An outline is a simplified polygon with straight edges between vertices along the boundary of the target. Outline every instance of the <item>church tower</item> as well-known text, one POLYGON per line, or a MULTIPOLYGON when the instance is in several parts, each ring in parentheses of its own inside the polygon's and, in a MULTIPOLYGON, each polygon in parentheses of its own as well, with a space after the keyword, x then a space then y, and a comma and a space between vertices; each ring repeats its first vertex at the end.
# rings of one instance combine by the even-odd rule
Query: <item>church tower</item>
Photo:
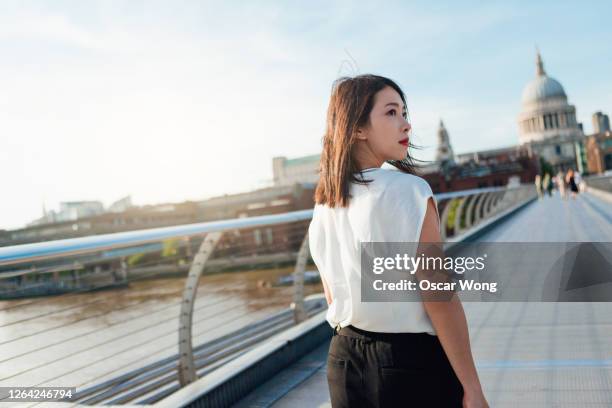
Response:
POLYGON ((436 161, 440 163, 449 164, 454 164, 454 154, 450 142, 448 133, 444 125, 441 119, 437 135, 438 137, 438 143, 436 155, 436 161))

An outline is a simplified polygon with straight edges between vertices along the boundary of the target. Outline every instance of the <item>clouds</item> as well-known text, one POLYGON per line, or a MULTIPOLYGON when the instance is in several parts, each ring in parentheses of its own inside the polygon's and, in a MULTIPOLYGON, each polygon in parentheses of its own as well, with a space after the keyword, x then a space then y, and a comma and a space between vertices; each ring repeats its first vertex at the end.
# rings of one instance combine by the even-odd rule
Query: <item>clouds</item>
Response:
POLYGON ((304 74, 281 67, 307 63, 305 53, 270 31, 262 30, 250 36, 230 30, 212 35, 208 26, 193 34, 180 25, 161 28, 150 19, 138 24, 116 24, 102 16, 94 26, 79 23, 77 17, 51 13, 45 15, 37 10, 20 10, 12 23, 0 28, 3 50, 11 62, 0 68, 0 86, 3 90, 0 130, 8 138, 2 158, 2 172, 11 170, 15 176, 4 182, 4 193, 14 199, 13 204, 3 203, 0 225, 14 228, 39 214, 44 196, 49 207, 61 200, 102 199, 108 202, 121 195, 132 193, 138 203, 179 200, 248 189, 271 177, 269 170, 272 146, 300 145, 307 135, 320 132, 305 106, 315 95, 304 84, 304 74))
MULTIPOLYGON (((516 120, 522 87, 533 75, 533 43, 537 36, 546 62, 564 85, 569 82, 571 102, 580 100, 578 93, 583 88, 601 90, 602 86, 584 75, 563 72, 561 47, 546 39, 548 25, 534 26, 517 33, 511 30, 537 20, 528 8, 509 5, 470 5, 410 3, 334 2, 307 3, 257 2, 244 3, 187 1, 176 3, 157 1, 3 2, 0 6, 0 51, 4 58, 0 68, 0 132, 3 138, 0 171, 13 175, 4 182, 4 193, 12 198, 0 203, 0 227, 16 227, 39 215, 43 196, 51 209, 61 200, 100 199, 108 202, 131 192, 136 203, 195 199, 256 188, 271 180, 271 158, 276 155, 297 156, 319 152, 329 91, 348 50, 363 72, 379 73, 396 79, 406 90, 417 143, 433 147, 419 153, 421 158, 432 159, 439 117, 444 117, 456 152, 516 143, 516 120)), ((582 45, 593 35, 581 28, 582 45)), ((611 101, 609 89, 597 102, 611 101)), ((582 48, 581 55, 588 59, 589 51, 582 48)))

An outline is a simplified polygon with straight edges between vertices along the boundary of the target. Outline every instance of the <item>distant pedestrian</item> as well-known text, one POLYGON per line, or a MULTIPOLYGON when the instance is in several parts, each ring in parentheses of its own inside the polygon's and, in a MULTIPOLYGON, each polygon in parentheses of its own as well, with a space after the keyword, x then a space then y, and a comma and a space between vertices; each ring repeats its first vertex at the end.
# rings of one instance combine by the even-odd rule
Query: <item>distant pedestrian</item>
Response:
POLYGON ((571 192, 572 199, 575 199, 578 192, 578 188, 576 183, 574 170, 570 168, 567 173, 566 176, 566 182, 571 192))
POLYGON ((534 183, 536 188, 537 194, 539 199, 542 199, 543 194, 542 191, 542 187, 541 178, 540 174, 537 174, 535 177, 534 183))
POLYGON ((561 199, 565 200, 567 197, 565 180, 565 176, 563 172, 564 171, 559 171, 556 177, 557 186, 561 199))
POLYGON ((552 190, 553 186, 550 174, 549 173, 545 173, 545 174, 542 181, 542 185, 543 193, 548 193, 549 196, 552 196, 552 190))

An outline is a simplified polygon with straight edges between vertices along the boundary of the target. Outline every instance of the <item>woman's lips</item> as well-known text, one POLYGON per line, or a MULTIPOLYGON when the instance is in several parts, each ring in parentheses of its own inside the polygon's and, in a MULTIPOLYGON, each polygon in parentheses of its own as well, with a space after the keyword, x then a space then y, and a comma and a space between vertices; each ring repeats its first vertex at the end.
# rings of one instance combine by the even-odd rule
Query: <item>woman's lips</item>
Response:
POLYGON ((409 140, 408 138, 404 138, 406 139, 402 139, 402 140, 398 142, 401 144, 405 146, 408 146, 409 140))

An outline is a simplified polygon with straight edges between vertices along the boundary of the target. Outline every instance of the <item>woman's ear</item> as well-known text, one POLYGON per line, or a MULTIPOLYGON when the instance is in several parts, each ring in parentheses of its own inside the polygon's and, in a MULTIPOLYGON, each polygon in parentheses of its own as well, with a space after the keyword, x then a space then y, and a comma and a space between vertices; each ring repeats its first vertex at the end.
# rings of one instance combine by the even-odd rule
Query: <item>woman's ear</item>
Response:
POLYGON ((357 140, 361 140, 363 141, 367 140, 367 136, 365 131, 361 128, 359 128, 356 132, 356 138, 357 140))

